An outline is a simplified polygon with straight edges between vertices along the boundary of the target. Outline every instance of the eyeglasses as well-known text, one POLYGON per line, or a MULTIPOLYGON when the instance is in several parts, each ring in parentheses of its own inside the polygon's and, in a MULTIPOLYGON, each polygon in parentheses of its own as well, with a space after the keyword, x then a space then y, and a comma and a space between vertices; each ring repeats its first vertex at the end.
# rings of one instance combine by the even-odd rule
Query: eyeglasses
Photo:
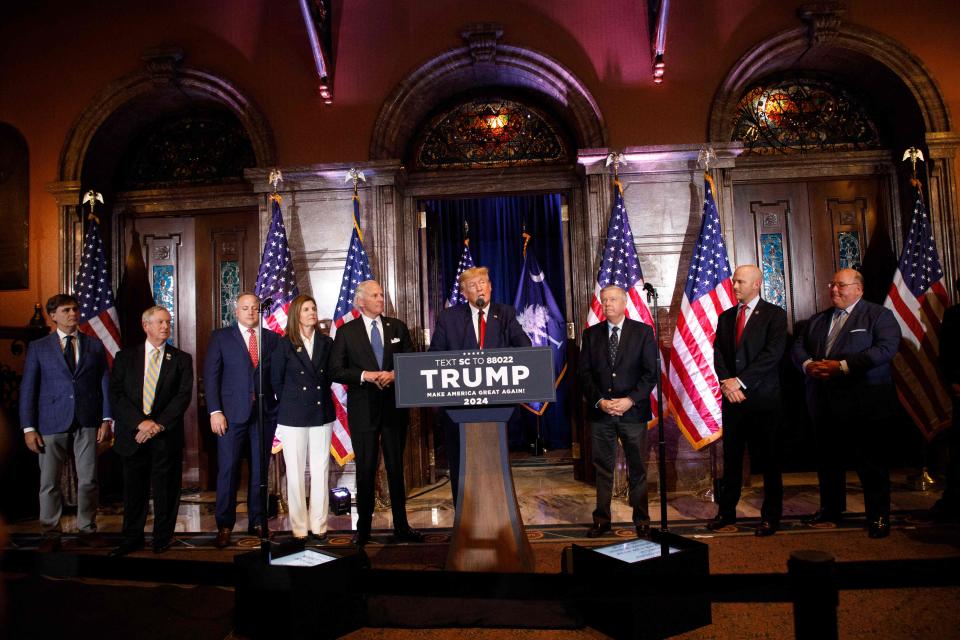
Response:
POLYGON ((854 282, 850 282, 846 283, 840 282, 827 282, 826 285, 828 289, 835 287, 842 290, 847 287, 859 284, 860 283, 854 282))

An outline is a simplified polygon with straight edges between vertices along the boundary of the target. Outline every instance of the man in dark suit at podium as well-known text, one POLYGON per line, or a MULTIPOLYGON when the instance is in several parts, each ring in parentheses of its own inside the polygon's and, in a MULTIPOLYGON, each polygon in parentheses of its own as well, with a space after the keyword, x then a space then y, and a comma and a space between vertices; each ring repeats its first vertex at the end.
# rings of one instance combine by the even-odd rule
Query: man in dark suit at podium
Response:
POLYGON ((645 468, 647 423, 651 418, 650 394, 657 382, 655 338, 651 326, 625 317, 627 293, 615 284, 601 289, 600 298, 606 320, 584 330, 579 363, 581 386, 587 403, 592 431, 593 460, 597 478, 596 507, 593 513, 593 526, 587 533, 588 537, 597 537, 611 530, 611 503, 617 439, 622 443, 628 467, 629 502, 633 510, 632 517, 638 536, 647 536, 649 532, 648 494, 645 468))
POLYGON ((270 448, 276 428, 277 403, 270 382, 270 360, 280 338, 272 331, 259 331, 259 299, 253 293, 241 293, 235 303, 237 324, 216 330, 212 333, 204 365, 204 386, 211 428, 217 436, 217 488, 215 516, 218 532, 215 542, 217 548, 227 547, 236 519, 237 494, 241 471, 241 463, 245 453, 250 456, 248 495, 248 532, 262 538, 267 532, 262 530, 263 505, 260 500, 261 466, 261 440, 270 448), (265 438, 256 430, 259 416, 258 394, 261 377, 263 384, 265 438))
POLYGON ((147 337, 145 343, 123 350, 117 354, 110 380, 110 398, 115 420, 115 450, 122 458, 124 486, 123 543, 110 553, 114 556, 123 556, 143 548, 150 493, 152 487, 154 507, 153 553, 164 553, 171 546, 177 518, 182 480, 183 418, 191 400, 193 387, 193 363, 190 355, 166 343, 171 333, 171 316, 165 308, 155 305, 142 314, 142 325, 147 337))
POLYGON ((820 509, 804 520, 805 524, 818 528, 834 528, 842 519, 846 507, 845 454, 852 451, 863 490, 869 538, 881 538, 889 536, 890 482, 886 448, 889 443, 888 423, 896 396, 892 380, 891 362, 899 347, 901 336, 899 324, 891 311, 880 305, 862 299, 864 282, 860 272, 847 268, 835 273, 829 285, 832 307, 813 315, 792 346, 792 361, 805 375, 807 405, 814 428, 817 448, 820 509))
MULTIPOLYGON (((463 271, 459 280, 460 288, 469 302, 443 310, 438 318, 430 345, 429 351, 477 350, 514 347, 531 347, 531 342, 517 320, 515 310, 507 305, 491 302, 492 287, 489 278, 489 270, 485 267, 474 267, 463 271)), ((460 445, 459 427, 442 411, 439 417, 444 424, 444 432, 454 505, 459 494, 460 445)))
POLYGON ((375 482, 381 446, 388 480, 395 541, 422 542, 423 536, 409 526, 405 506, 406 493, 403 470, 403 458, 408 422, 408 411, 395 407, 393 354, 413 352, 413 346, 407 326, 398 319, 382 315, 385 303, 382 287, 374 279, 357 284, 354 306, 362 313, 358 320, 346 323, 337 330, 329 361, 330 379, 348 386, 348 409, 350 432, 357 463, 357 531, 354 543, 360 548, 369 542, 375 498, 375 482))
POLYGON ((781 401, 779 366, 786 347, 787 319, 784 309, 760 299, 762 273, 756 265, 742 265, 737 268, 732 279, 733 290, 739 304, 726 310, 719 316, 714 347, 714 363, 722 394, 723 455, 724 467, 718 514, 706 527, 714 531, 732 528, 736 520, 736 508, 741 495, 744 448, 749 446, 751 459, 762 461, 764 472, 764 498, 761 510, 761 522, 754 534, 762 537, 774 534, 779 527, 782 511, 783 492, 778 450, 778 435, 781 419, 781 401))

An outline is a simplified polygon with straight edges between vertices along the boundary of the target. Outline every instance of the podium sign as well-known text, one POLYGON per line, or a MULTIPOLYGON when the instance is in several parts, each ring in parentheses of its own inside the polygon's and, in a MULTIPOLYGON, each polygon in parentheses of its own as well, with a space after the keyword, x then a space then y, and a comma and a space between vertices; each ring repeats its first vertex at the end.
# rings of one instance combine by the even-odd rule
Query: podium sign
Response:
POLYGON ((394 359, 396 405, 400 407, 452 406, 481 408, 486 406, 534 402, 552 402, 556 400, 553 370, 552 351, 550 347, 519 348, 395 354, 394 359))

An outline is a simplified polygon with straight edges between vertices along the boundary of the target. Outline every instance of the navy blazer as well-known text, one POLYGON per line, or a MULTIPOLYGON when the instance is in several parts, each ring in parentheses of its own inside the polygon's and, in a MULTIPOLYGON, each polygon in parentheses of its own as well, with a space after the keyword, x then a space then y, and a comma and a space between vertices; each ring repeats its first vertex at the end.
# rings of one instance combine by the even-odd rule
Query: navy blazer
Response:
POLYGON ((635 405, 619 419, 626 422, 647 422, 652 418, 650 395, 658 380, 656 369, 656 345, 652 328, 645 324, 625 317, 615 361, 611 362, 609 351, 609 335, 608 322, 604 321, 590 327, 583 332, 579 364, 579 373, 582 391, 588 405, 590 419, 596 421, 606 421, 614 419, 596 406, 601 399, 629 397, 635 405))
MULTIPOLYGON (((470 305, 466 303, 445 309, 439 314, 431 342, 429 351, 474 350, 479 348, 472 320, 470 305)), ((529 347, 532 343, 516 319, 516 313, 513 307, 498 303, 492 303, 487 306, 484 349, 516 347, 529 347)))
POLYGON ((901 338, 900 327, 891 310, 860 298, 838 335, 829 356, 825 356, 825 347, 834 308, 830 307, 814 315, 798 335, 792 347, 791 358, 796 367, 802 370, 803 363, 809 359, 817 359, 846 360, 849 372, 824 381, 809 377, 805 379, 808 405, 813 411, 815 419, 820 417, 820 407, 863 414, 875 414, 888 411, 893 397, 892 388, 891 361, 898 350, 901 338))
POLYGON ((369 381, 361 384, 360 377, 363 371, 394 370, 393 357, 395 353, 405 353, 413 351, 413 344, 406 324, 395 318, 381 316, 384 350, 382 368, 377 362, 362 317, 346 323, 338 329, 329 361, 329 372, 332 380, 349 386, 347 398, 350 432, 375 431, 384 428, 406 426, 406 410, 398 410, 395 405, 395 390, 393 385, 382 390, 369 381))
POLYGON ((104 418, 110 417, 109 388, 109 370, 104 346, 98 338, 78 332, 79 360, 73 375, 69 370, 59 340, 59 334, 55 331, 51 335, 32 341, 28 347, 20 391, 19 412, 21 428, 35 428, 42 436, 67 432, 75 421, 83 428, 99 428, 104 418))
POLYGON ((289 338, 282 338, 273 352, 271 366, 271 382, 278 401, 277 424, 296 427, 320 426, 334 421, 335 417, 330 385, 331 381, 327 371, 329 355, 334 341, 330 337, 315 331, 313 357, 309 359, 305 347, 294 345, 289 338))
POLYGON ((264 328, 260 333, 260 357, 257 369, 253 367, 244 333, 242 333, 239 324, 212 331, 204 365, 204 390, 207 407, 210 413, 222 410, 229 424, 242 424, 250 420, 255 401, 262 372, 265 420, 275 420, 277 404, 271 382, 271 357, 279 342, 279 337, 272 331, 264 328))
POLYGON ((110 379, 110 395, 115 421, 115 451, 122 456, 133 456, 141 445, 135 441, 138 425, 144 420, 151 419, 164 427, 164 431, 157 436, 169 439, 181 447, 183 442, 183 417, 191 402, 193 389, 193 361, 191 355, 170 345, 166 345, 156 385, 154 401, 149 415, 143 413, 142 406, 145 365, 145 342, 134 347, 122 350, 117 354, 110 379))
POLYGON ((738 306, 731 307, 719 315, 714 348, 714 363, 718 381, 735 377, 740 379, 746 387, 743 391, 745 396, 744 407, 778 407, 781 401, 779 368, 786 349, 787 337, 787 313, 780 307, 760 299, 745 325, 740 344, 736 344, 736 325, 738 306))

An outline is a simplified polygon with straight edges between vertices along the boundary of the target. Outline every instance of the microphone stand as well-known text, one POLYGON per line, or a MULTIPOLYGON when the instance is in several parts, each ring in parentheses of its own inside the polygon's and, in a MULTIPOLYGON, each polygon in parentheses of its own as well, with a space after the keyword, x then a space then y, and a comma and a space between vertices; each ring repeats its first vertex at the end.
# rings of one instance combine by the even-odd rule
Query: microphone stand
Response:
MULTIPOLYGON (((660 340, 658 325, 659 310, 658 303, 658 294, 655 288, 649 283, 644 283, 644 289, 647 293, 647 301, 653 304, 653 329, 656 346, 657 403, 659 412, 658 421, 658 477, 660 500, 660 517, 661 523, 660 530, 664 533, 668 531, 667 518, 667 502, 664 421, 665 411, 662 398, 662 374, 660 340)), ((667 542, 662 538, 663 555, 666 555, 667 542)))
POLYGON ((268 482, 269 460, 268 452, 273 443, 267 442, 264 416, 263 371, 264 367, 263 360, 264 352, 262 339, 263 317, 264 309, 268 312, 272 301, 270 297, 261 302, 257 325, 258 349, 259 354, 257 372, 258 378, 257 401, 257 420, 258 436, 260 443, 260 473, 259 492, 261 507, 260 525, 261 529, 261 553, 265 562, 269 565, 271 557, 271 549, 268 524, 269 510, 268 482))

